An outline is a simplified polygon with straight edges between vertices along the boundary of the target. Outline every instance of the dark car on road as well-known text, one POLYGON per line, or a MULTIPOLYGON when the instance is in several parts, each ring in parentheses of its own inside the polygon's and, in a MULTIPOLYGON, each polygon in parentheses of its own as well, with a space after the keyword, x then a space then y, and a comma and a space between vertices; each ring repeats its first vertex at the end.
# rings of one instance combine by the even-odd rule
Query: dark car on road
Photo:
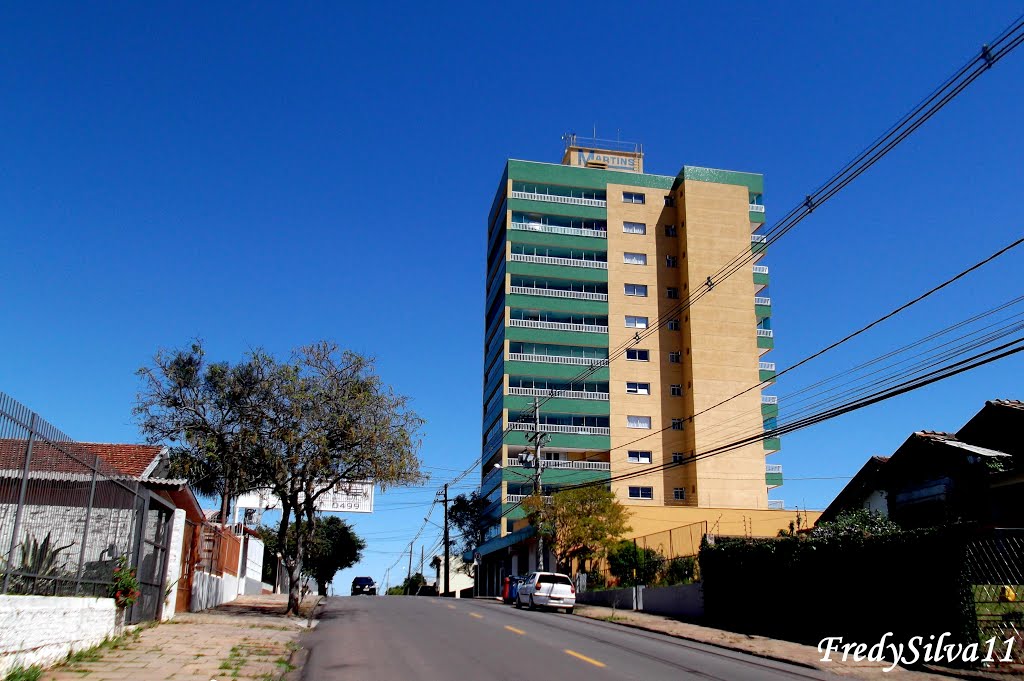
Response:
POLYGON ((376 586, 372 578, 368 577, 356 577, 353 581, 351 591, 351 595, 353 596, 361 594, 374 595, 377 593, 376 586))

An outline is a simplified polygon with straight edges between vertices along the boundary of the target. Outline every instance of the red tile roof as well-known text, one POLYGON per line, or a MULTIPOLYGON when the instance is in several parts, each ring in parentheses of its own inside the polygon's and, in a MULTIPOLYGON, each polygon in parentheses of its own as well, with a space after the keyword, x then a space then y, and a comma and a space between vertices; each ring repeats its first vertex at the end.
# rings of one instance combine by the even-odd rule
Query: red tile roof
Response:
POLYGON ((105 460, 121 472, 135 478, 141 477, 159 456, 164 447, 160 445, 127 444, 105 443, 79 443, 82 447, 105 460))
MULTIPOLYGON (((64 442, 53 445, 39 438, 33 444, 31 470, 70 473, 88 473, 93 455, 97 457, 114 471, 104 471, 108 474, 120 474, 139 480, 158 458, 163 449, 162 445, 150 445, 64 442)), ((24 465, 27 439, 0 439, 0 470, 21 469, 24 465)))

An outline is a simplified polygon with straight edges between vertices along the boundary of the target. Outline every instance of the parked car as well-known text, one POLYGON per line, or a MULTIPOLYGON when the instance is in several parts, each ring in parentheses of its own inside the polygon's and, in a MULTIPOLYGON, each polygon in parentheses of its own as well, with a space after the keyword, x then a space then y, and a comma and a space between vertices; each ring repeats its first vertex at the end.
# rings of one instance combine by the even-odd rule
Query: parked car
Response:
POLYGON ((377 593, 376 585, 371 577, 357 577, 352 581, 351 595, 353 596, 361 594, 365 594, 375 596, 377 593))
POLYGON ((573 612, 575 601, 575 589, 571 580, 567 575, 559 573, 543 572, 529 573, 520 585, 515 601, 515 607, 522 608, 525 604, 532 610, 541 607, 564 609, 569 615, 573 612))

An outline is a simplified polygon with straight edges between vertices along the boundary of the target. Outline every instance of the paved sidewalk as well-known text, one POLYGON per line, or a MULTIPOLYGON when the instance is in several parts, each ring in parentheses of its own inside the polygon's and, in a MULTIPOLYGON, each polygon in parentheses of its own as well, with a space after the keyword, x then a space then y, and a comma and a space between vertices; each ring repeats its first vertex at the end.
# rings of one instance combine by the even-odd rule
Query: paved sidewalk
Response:
POLYGON ((834 652, 831 662, 822 662, 816 647, 782 640, 721 630, 680 621, 673 618, 626 610, 615 610, 605 607, 577 604, 574 610, 575 614, 585 617, 610 621, 624 625, 742 652, 766 658, 795 664, 857 679, 903 681, 950 681, 950 676, 912 671, 899 667, 888 673, 882 671, 888 664, 866 662, 836 661, 834 652))
MULTIPOLYGON (((200 613, 180 613, 172 620, 126 635, 118 644, 102 646, 93 653, 77 655, 80 659, 52 668, 42 676, 43 681, 129 681, 171 680, 176 681, 224 681, 231 679, 246 681, 268 681, 280 679, 290 668, 289 659, 298 647, 297 638, 307 627, 307 618, 287 618, 282 615, 287 597, 282 595, 244 597, 213 610, 200 613)), ((303 610, 306 617, 317 601, 313 597, 304 602, 303 610)))

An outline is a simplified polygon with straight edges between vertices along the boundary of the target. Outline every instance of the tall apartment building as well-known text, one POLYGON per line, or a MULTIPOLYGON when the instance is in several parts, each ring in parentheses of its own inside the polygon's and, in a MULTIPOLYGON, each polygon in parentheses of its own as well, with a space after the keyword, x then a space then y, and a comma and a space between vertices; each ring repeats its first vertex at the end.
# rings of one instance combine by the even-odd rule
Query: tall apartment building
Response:
POLYGON ((774 374, 774 365, 762 360, 773 346, 767 269, 756 261, 719 282, 691 308, 681 305, 741 253, 764 254, 764 239, 756 231, 765 223, 762 175, 685 166, 675 175, 645 174, 641 148, 569 137, 561 164, 508 160, 488 217, 481 493, 489 500, 490 538, 504 537, 523 513, 515 504, 532 491, 531 470, 519 464, 519 455, 530 446, 533 400, 539 397, 541 429, 550 435, 544 450, 543 487, 546 494, 568 484, 606 480, 621 502, 632 507, 690 507, 722 509, 769 509, 768 489, 782 484, 781 466, 766 466, 765 456, 779 449, 778 439, 755 442, 729 452, 623 480, 615 476, 686 458, 775 425, 774 399, 754 390, 716 406, 774 374))

